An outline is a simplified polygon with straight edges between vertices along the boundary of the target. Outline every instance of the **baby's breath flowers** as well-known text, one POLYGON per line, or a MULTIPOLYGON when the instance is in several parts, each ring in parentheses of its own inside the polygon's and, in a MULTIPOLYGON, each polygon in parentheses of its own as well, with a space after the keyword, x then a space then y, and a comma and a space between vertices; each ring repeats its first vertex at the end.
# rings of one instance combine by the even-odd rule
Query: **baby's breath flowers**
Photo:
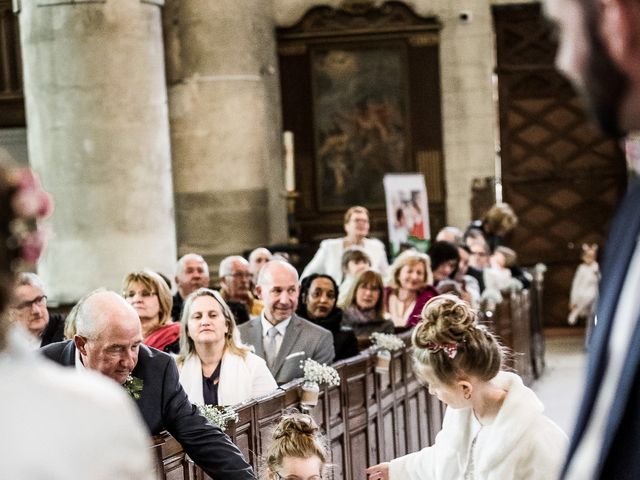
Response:
POLYGON ((238 421, 238 415, 232 407, 228 406, 217 406, 198 404, 197 406, 204 417, 212 424, 224 431, 226 428, 229 421, 238 421))
POLYGON ((391 334, 387 334, 378 332, 374 332, 370 337, 373 346, 376 351, 385 350, 391 352, 399 349, 403 347, 404 343, 402 339, 395 335, 391 334))
POLYGON ((301 362, 301 367, 304 372, 304 380, 308 382, 312 382, 319 385, 325 383, 329 386, 336 386, 340 385, 340 378, 338 372, 332 367, 325 364, 321 364, 312 359, 309 358, 301 362))

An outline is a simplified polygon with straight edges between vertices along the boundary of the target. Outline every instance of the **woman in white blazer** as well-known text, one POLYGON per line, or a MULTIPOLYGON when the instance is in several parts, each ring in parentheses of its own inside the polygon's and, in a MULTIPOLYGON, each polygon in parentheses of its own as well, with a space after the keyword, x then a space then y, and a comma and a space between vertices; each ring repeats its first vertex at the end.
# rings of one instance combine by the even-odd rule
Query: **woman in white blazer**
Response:
POLYGON ((277 389, 277 385, 264 360, 251 352, 249 348, 241 343, 239 333, 232 313, 228 306, 217 291, 201 288, 189 295, 184 303, 181 319, 181 346, 177 361, 180 374, 180 381, 192 403, 214 405, 233 405, 265 394, 277 389))
POLYGON ((388 268, 388 261, 384 244, 379 239, 366 238, 369 233, 369 212, 365 207, 355 206, 348 209, 344 218, 345 237, 323 240, 312 260, 307 264, 301 276, 302 279, 314 273, 326 274, 331 276, 339 285, 342 281, 343 276, 342 267, 342 257, 345 250, 352 247, 358 247, 365 251, 371 260, 371 268, 379 272, 384 277, 388 268))

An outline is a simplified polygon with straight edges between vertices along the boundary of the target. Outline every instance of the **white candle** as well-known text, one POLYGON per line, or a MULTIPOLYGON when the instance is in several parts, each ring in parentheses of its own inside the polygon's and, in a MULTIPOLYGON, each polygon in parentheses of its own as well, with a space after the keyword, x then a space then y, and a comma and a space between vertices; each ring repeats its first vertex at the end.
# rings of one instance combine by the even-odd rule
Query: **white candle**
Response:
POLYGON ((285 186, 287 191, 291 192, 295 191, 295 178, 294 155, 294 146, 293 133, 290 131, 285 131, 283 135, 283 139, 285 154, 285 186))

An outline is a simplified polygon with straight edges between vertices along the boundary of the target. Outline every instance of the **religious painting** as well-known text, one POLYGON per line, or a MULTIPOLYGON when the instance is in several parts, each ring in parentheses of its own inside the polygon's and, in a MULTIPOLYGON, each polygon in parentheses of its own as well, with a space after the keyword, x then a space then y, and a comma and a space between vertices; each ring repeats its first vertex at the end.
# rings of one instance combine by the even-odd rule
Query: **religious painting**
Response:
POLYGON ((311 56, 314 142, 316 165, 316 181, 317 203, 320 210, 343 210, 352 205, 363 204, 373 208, 384 206, 383 176, 389 173, 411 171, 408 160, 408 116, 405 50, 402 45, 390 43, 374 48, 351 46, 314 49, 311 56))

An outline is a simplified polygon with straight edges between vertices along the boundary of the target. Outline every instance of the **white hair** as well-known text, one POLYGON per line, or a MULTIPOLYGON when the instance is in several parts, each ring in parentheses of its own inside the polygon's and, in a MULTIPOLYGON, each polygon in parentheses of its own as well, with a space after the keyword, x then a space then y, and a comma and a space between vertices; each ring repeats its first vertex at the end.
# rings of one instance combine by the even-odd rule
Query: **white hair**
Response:
POLYGON ((21 286, 28 285, 40 289, 44 294, 45 290, 45 286, 43 280, 39 276, 34 273, 30 272, 23 272, 18 275, 16 282, 16 286, 21 286))
POLYGON ((204 266, 205 273, 209 276, 209 270, 208 265, 202 256, 195 253, 187 253, 180 258, 177 262, 175 276, 178 277, 184 273, 184 266, 187 261, 192 259, 201 262, 204 266))
POLYGON ((233 270, 233 265, 236 261, 249 267, 249 263, 244 257, 237 255, 233 255, 224 258, 219 265, 218 277, 221 278, 232 274, 233 270))

